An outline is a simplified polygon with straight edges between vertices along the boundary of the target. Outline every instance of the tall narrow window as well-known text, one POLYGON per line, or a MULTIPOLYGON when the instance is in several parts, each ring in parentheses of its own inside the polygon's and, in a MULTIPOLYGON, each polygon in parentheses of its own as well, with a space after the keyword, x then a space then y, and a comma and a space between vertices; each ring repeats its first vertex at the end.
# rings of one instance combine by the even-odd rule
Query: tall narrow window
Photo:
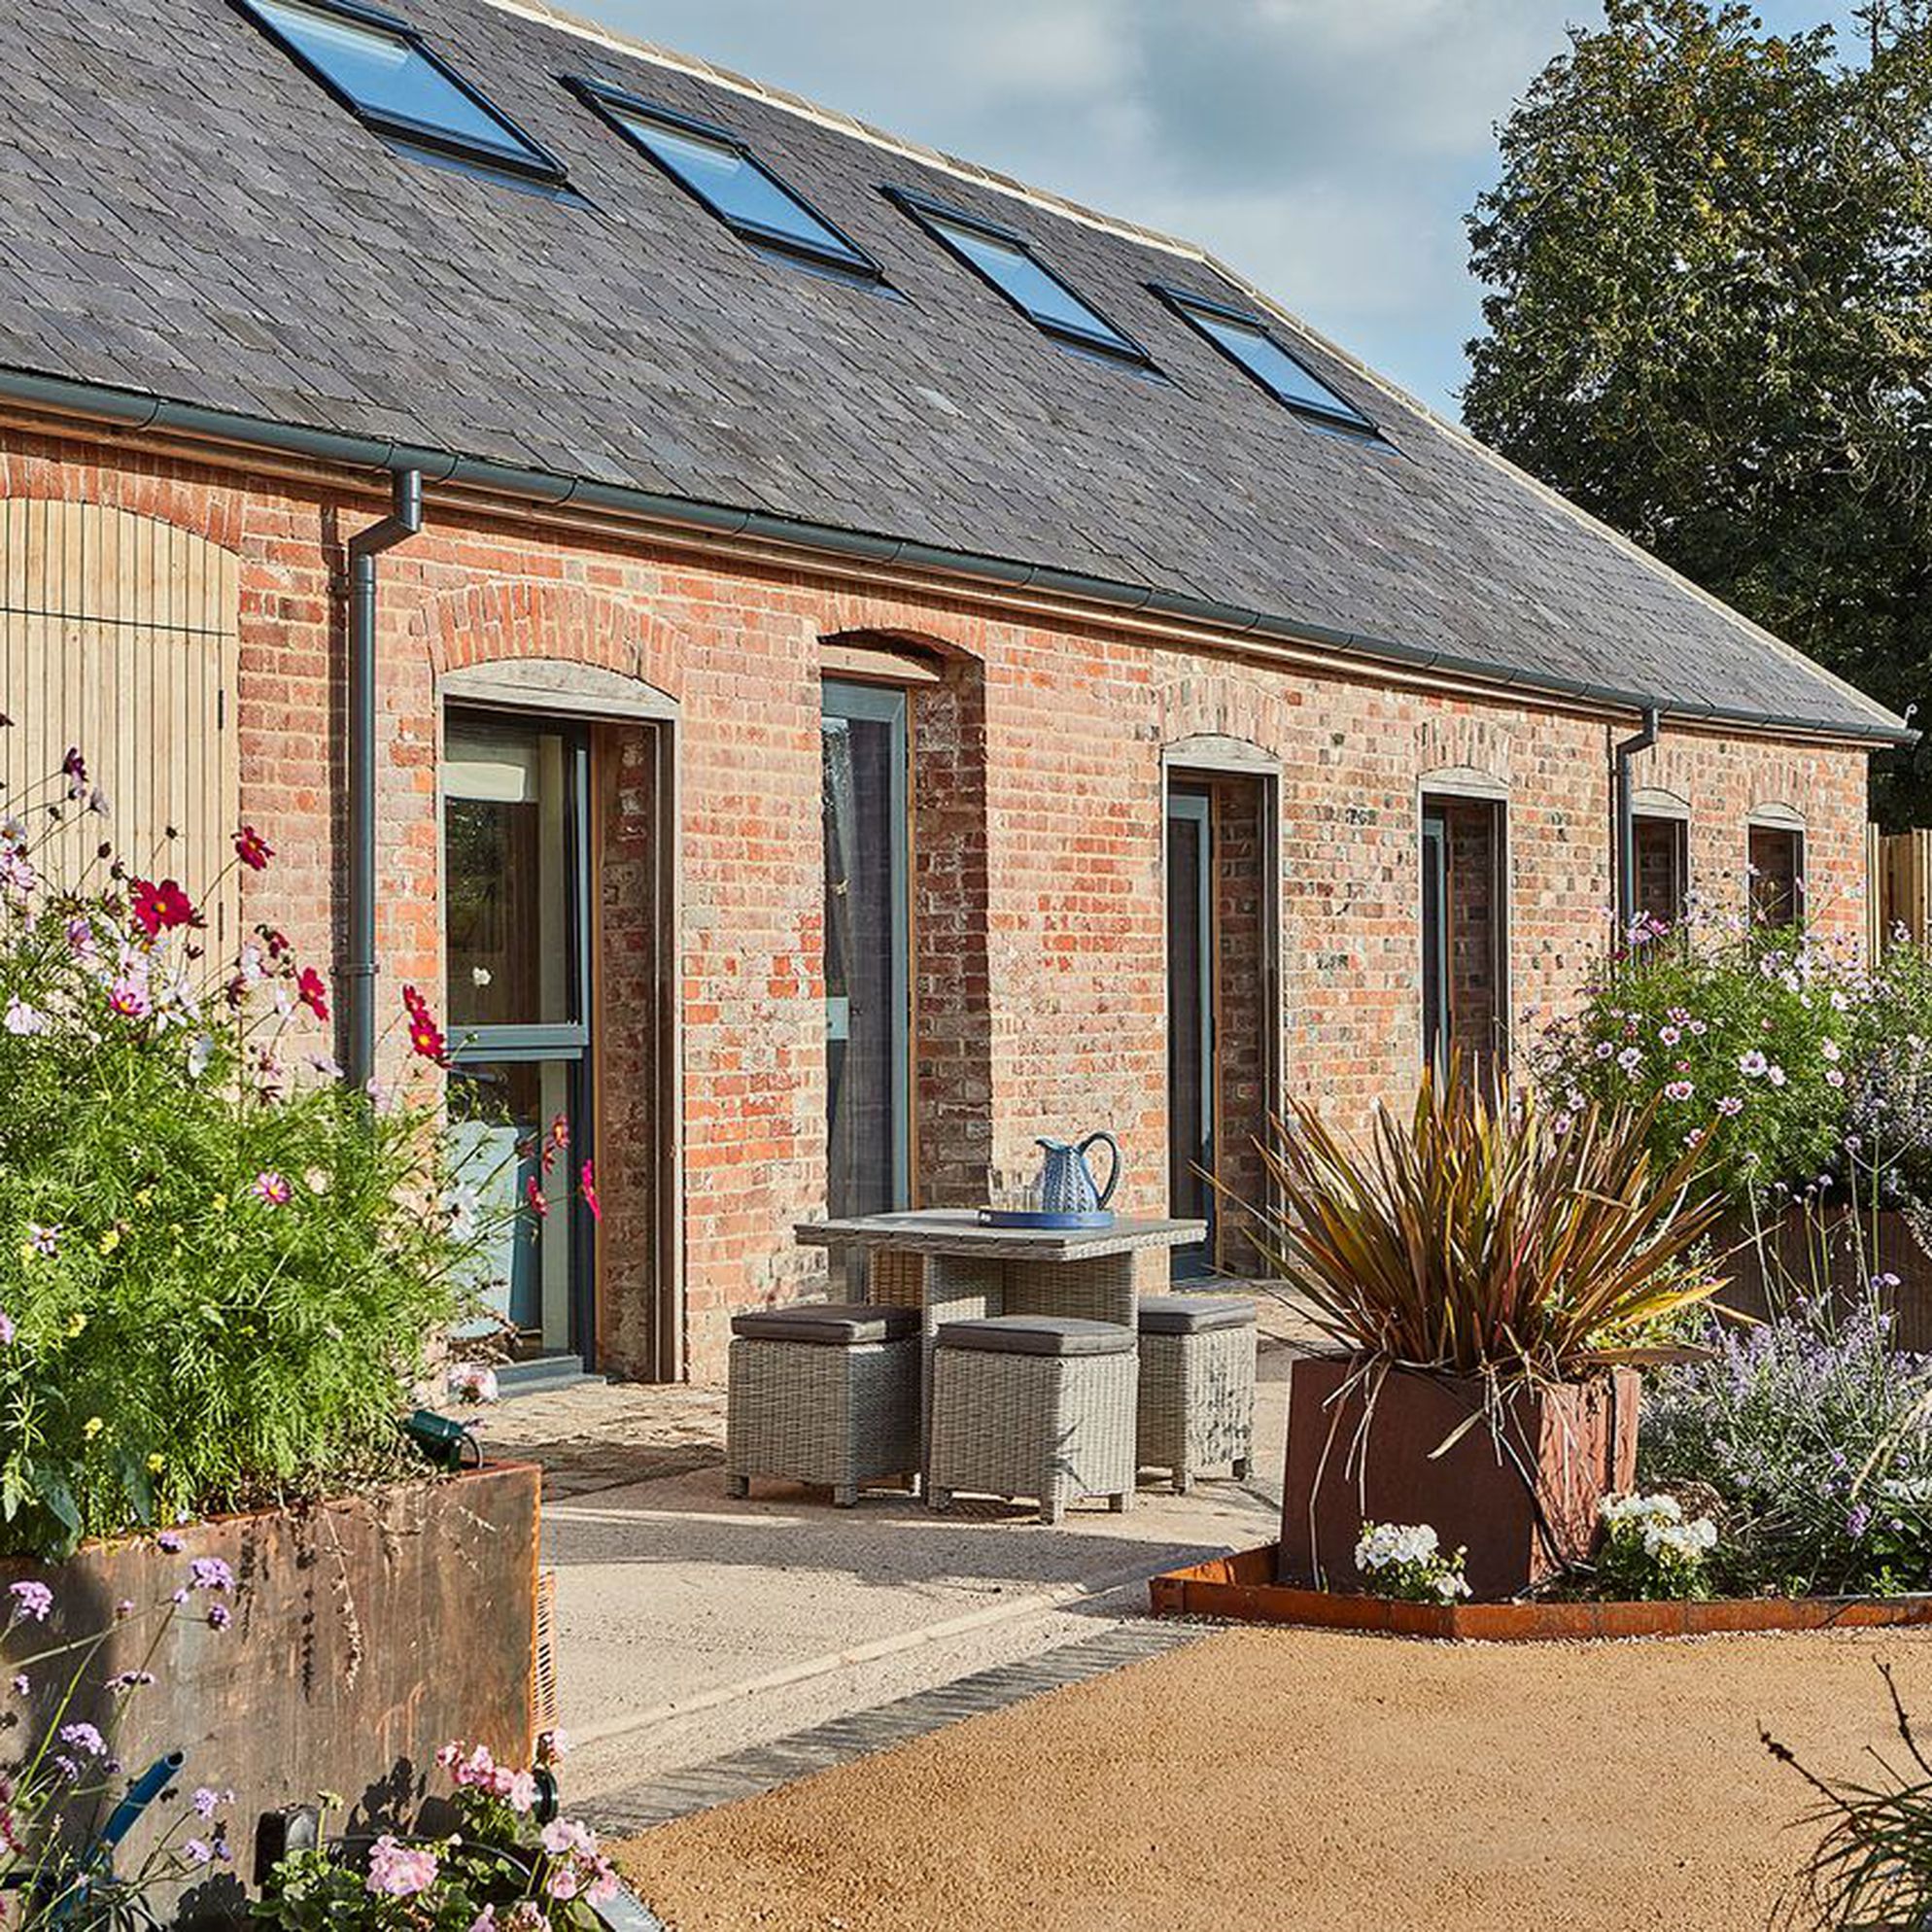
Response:
POLYGON ((561 163, 427 47, 415 29, 402 20, 349 0, 238 0, 247 13, 306 70, 358 117, 388 134, 541 179, 560 182, 566 173, 561 163))
POLYGON ((1212 800, 1207 790, 1177 786, 1169 790, 1167 805, 1168 1057, 1169 1196, 1172 1216, 1208 1222, 1211 1233, 1202 1248, 1175 1257, 1175 1273, 1185 1276, 1205 1272, 1212 1263, 1213 1243, 1216 1103, 1215 1004, 1215 893, 1212 800))
POLYGON ((1688 892, 1688 825, 1680 818, 1639 813, 1635 817, 1636 876, 1633 903, 1639 915, 1657 926, 1674 928, 1683 921, 1688 892))
POLYGON ((823 688, 822 740, 829 1211, 835 1218, 894 1211, 910 1205, 910 901, 908 880, 908 722, 905 691, 827 680, 823 688))
POLYGON ((1752 924, 1774 930, 1794 924, 1804 916, 1804 834, 1794 827, 1753 823, 1748 830, 1749 902, 1752 924))
POLYGON ((446 729, 443 771, 444 922, 451 1067, 449 1100, 459 1183, 474 1193, 479 1218, 503 1229, 493 1251, 481 1258, 473 1287, 491 1314, 472 1333, 498 1331, 520 1358, 582 1358, 590 1352, 591 1226, 569 1182, 591 1151, 587 853, 588 743, 575 727, 529 724, 482 713, 452 714, 446 729))
POLYGON ((1504 908, 1505 830, 1502 806, 1486 800, 1430 796, 1422 807, 1421 981, 1425 1061, 1442 1076, 1458 1060, 1480 1078, 1491 1073, 1504 1055, 1507 966, 1504 908))
POLYGON ((1152 361, 1145 349, 1105 318, 1039 258, 1026 238, 1012 230, 901 190, 892 197, 944 246, 1045 332, 1066 343, 1119 360, 1149 366, 1152 361))

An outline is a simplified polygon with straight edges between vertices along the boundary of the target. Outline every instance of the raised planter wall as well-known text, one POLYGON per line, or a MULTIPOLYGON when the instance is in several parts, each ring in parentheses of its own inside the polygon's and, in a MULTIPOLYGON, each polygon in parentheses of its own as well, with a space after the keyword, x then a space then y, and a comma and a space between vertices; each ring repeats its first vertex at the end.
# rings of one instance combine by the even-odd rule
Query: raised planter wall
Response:
POLYGON ((1575 1384, 1524 1390, 1513 1398, 1501 1451, 1488 1424, 1478 1420, 1444 1454, 1437 1451, 1481 1407, 1481 1386, 1395 1371, 1356 1381, 1356 1365, 1344 1358, 1298 1359, 1291 1368, 1279 1581, 1288 1584, 1356 1587, 1353 1552, 1363 1522, 1432 1525, 1446 1550, 1467 1545, 1466 1578, 1476 1597, 1513 1596, 1590 1551, 1601 1499, 1635 1484, 1639 1380, 1627 1368, 1575 1384), (1519 1467, 1536 1478, 1536 1501, 1519 1467), (1539 1534, 1537 1502, 1551 1535, 1539 1534))
MULTIPOLYGON (((9 1646, 13 1656, 40 1639, 80 1639, 115 1622, 115 1605, 164 1603, 198 1556, 227 1562, 238 1585, 231 1601, 195 1593, 148 1659, 156 1622, 140 1613, 122 1622, 102 1647, 68 1716, 105 1724, 109 1699, 100 1682, 120 1672, 152 1669, 157 1682, 132 1696, 115 1745, 130 1775, 173 1748, 185 1751, 184 1791, 203 1784, 236 1794, 225 1813, 240 1877, 250 1876, 255 1827, 261 1814, 333 1791, 348 1801, 356 1823, 411 1822, 437 1747, 457 1737, 519 1757, 531 1747, 540 1475, 535 1466, 506 1466, 336 1501, 316 1508, 218 1519, 183 1529, 183 1552, 164 1554, 151 1540, 88 1546, 63 1565, 0 1564, 0 1585, 34 1576, 54 1590, 56 1608, 45 1626, 27 1625, 9 1646), (210 1602, 230 1601, 233 1625, 216 1632, 201 1619, 210 1602)), ((50 1717, 61 1688, 50 1665, 32 1696, 30 1724, 50 1717)))
POLYGON ((1872 1275, 1898 1275, 1899 1287, 1882 1292, 1882 1303, 1895 1318, 1890 1339, 1898 1350, 1932 1354, 1932 1260, 1898 1212, 1857 1212, 1846 1206, 1823 1215, 1795 1210, 1755 1229, 1748 1217, 1733 1216, 1720 1227, 1714 1245, 1727 1256, 1731 1284, 1715 1297, 1720 1305, 1760 1319, 1771 1313, 1779 1296, 1824 1286, 1843 1298, 1864 1294, 1872 1275))

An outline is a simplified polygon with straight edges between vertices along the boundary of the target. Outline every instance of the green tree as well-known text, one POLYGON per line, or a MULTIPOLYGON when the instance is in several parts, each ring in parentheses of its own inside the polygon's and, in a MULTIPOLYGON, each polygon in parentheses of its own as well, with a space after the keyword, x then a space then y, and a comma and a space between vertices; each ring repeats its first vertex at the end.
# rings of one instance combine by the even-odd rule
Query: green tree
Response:
MULTIPOLYGON (((1696 0, 1607 0, 1604 28, 1575 29, 1501 129, 1501 178, 1469 217, 1472 267, 1488 290, 1464 407, 1472 431, 1699 582, 1886 704, 1932 725, 1932 0, 1883 0, 1861 11, 1856 58, 1844 58, 1829 27, 1787 38, 1767 32, 1747 7, 1696 0)), ((1932 750, 1888 760, 1877 795, 1888 821, 1932 823, 1932 750)))

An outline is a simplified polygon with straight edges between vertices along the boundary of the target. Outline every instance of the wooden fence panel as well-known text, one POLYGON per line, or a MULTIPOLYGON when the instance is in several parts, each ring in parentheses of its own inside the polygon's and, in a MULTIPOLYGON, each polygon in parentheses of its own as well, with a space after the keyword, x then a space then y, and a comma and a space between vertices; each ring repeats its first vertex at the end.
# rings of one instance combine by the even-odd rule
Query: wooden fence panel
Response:
POLYGON ((30 819, 37 836, 46 820, 37 808, 61 799, 53 778, 69 746, 79 747, 111 805, 110 819, 78 818, 70 835, 76 850, 110 838, 132 870, 176 878, 199 900, 225 867, 229 874, 209 912, 211 945, 221 952, 235 944, 240 909, 228 840, 240 817, 232 708, 238 667, 239 563, 232 553, 178 527, 103 505, 35 499, 0 500, 0 710, 15 722, 0 738, 0 805, 30 819))

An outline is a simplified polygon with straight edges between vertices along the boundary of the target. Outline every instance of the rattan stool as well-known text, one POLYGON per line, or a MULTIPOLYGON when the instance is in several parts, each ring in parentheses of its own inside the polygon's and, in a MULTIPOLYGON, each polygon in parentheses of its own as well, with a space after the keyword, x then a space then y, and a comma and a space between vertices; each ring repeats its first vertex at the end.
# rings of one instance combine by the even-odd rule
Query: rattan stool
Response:
POLYGON ((1258 1328, 1253 1303, 1236 1296, 1144 1296, 1139 1305, 1139 1378, 1137 1446, 1138 1466, 1170 1470, 1175 1492, 1185 1494, 1201 1471, 1229 1465, 1234 1478, 1246 1477, 1252 1458, 1258 1328))
POLYGON ((956 1491, 1039 1498, 1041 1521, 1057 1524, 1071 1500, 1103 1494, 1117 1512, 1129 1508, 1135 1481, 1134 1415, 1138 1364, 1134 1331, 1119 1325, 1069 1318, 1015 1316, 947 1323, 938 1331, 933 1359, 928 1481, 931 1507, 945 1510, 956 1491))
POLYGON ((736 1316, 729 1353, 726 1478, 728 1494, 744 1498, 754 1476, 831 1487, 835 1505, 853 1506, 863 1484, 910 1479, 919 1466, 920 1324, 915 1310, 866 1304, 804 1304, 736 1316))

